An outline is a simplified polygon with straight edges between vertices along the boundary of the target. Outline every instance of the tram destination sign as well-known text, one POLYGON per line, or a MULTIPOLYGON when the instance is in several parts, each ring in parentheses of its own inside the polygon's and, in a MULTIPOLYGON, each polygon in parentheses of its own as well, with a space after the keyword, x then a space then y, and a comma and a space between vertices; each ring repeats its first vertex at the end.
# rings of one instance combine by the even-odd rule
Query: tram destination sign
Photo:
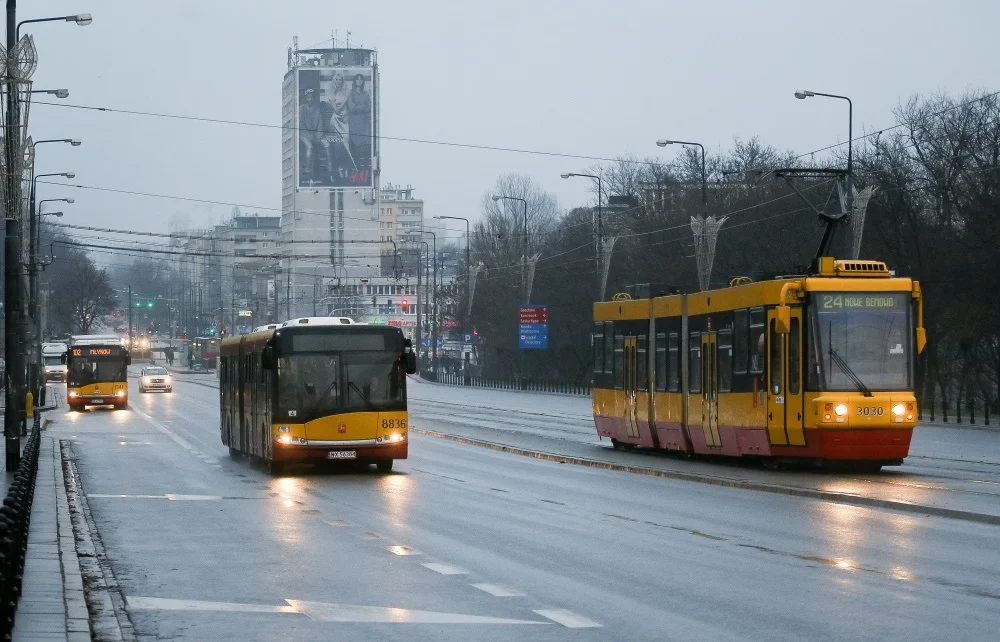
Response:
POLYGON ((519 349, 548 349, 548 318, 547 305, 529 305, 519 307, 519 349))
POLYGON ((845 293, 827 294, 820 294, 820 308, 824 310, 834 310, 879 309, 902 308, 904 304, 901 300, 901 296, 896 293, 845 293))

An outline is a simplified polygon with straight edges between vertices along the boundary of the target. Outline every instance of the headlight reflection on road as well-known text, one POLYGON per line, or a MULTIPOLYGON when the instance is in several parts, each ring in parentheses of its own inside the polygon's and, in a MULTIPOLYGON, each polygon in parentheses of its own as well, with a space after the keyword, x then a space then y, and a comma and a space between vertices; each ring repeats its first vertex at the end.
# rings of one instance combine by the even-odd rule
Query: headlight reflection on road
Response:
POLYGON ((285 544, 298 544, 301 540, 301 513, 295 509, 298 505, 296 501, 303 491, 301 479, 293 477, 284 477, 270 481, 270 487, 276 498, 285 510, 273 511, 268 511, 270 525, 274 531, 277 539, 285 544))
POLYGON ((409 509, 413 501, 412 495, 413 491, 410 475, 396 474, 380 476, 378 486, 379 493, 384 497, 389 516, 395 524, 405 525, 408 520, 409 509))

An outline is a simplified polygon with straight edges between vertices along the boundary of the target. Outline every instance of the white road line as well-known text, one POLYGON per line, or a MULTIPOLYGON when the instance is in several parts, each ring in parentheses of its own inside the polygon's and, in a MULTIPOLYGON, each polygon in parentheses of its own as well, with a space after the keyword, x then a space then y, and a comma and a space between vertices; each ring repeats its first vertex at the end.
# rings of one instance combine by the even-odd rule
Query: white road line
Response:
POLYGON ((524 593, 517 590, 499 585, 484 583, 475 583, 470 585, 489 594, 498 597, 511 597, 524 596, 524 593))
POLYGON ((258 613, 301 613, 292 605, 282 605, 246 604, 151 597, 127 597, 126 602, 129 608, 139 610, 176 610, 199 611, 220 611, 258 613))
POLYGON ((565 609, 543 609, 539 610, 534 610, 534 612, 568 628, 602 628, 602 625, 587 618, 565 609))
POLYGON ((222 500, 223 496, 205 495, 170 494, 169 493, 164 496, 169 500, 174 501, 213 501, 222 500))
POLYGON ((320 621, 333 622, 407 623, 442 624, 544 624, 544 622, 452 613, 414 610, 410 609, 338 604, 317 603, 294 600, 287 600, 289 604, 311 619, 320 621))
POLYGON ((395 545, 386 547, 386 550, 396 555, 401 556, 405 556, 420 555, 420 552, 408 546, 404 545, 395 545))
POLYGON ((445 575, 467 575, 469 572, 459 567, 447 564, 439 563, 423 563, 422 566, 438 573, 445 575))
POLYGON ((303 615, 315 621, 327 622, 406 623, 442 624, 548 624, 542 621, 513 619, 455 613, 416 610, 401 608, 314 602, 286 599, 287 605, 249 604, 151 597, 128 597, 125 602, 130 609, 141 610, 207 611, 226 612, 293 614, 303 615))
POLYGON ((164 499, 165 495, 144 495, 122 494, 107 494, 88 493, 86 498, 126 498, 133 499, 131 498, 154 499, 164 499))

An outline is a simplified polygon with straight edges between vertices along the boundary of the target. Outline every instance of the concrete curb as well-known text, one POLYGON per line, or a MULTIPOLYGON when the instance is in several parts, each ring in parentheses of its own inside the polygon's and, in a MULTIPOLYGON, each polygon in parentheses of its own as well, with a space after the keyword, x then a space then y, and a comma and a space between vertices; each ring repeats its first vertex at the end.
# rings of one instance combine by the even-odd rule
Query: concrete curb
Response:
POLYGON ((75 537, 75 552, 78 557, 81 575, 86 587, 85 594, 87 607, 90 613, 94 639, 132 641, 136 639, 132 625, 125 608, 125 601, 111 567, 89 508, 85 494, 80 486, 70 440, 60 440, 61 464, 58 468, 64 476, 64 485, 60 487, 62 496, 67 504, 67 515, 70 519, 75 537))
POLYGON ((1000 525, 1000 516, 940 507, 916 504, 810 489, 792 487, 675 471, 667 471, 584 458, 537 451, 483 440, 422 429, 410 426, 409 430, 418 434, 488 448, 494 450, 550 461, 623 472, 695 482, 719 486, 824 500, 863 507, 885 508, 902 512, 936 516, 983 524, 1000 525))
POLYGON ((57 526, 60 555, 63 573, 63 589, 67 615, 67 633, 84 633, 91 636, 90 619, 84 587, 80 561, 78 554, 67 494, 63 468, 61 464, 60 453, 53 447, 57 509, 57 526))

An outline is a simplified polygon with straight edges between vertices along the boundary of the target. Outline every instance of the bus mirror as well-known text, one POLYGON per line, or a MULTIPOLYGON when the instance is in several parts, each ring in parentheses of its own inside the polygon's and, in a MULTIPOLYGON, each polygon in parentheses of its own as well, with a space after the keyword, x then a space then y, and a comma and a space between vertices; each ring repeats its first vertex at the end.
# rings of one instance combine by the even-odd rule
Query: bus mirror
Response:
POLYGON ((67 364, 67 353, 62 353, 60 356, 60 362, 63 366, 67 364))
POLYGON ((127 366, 132 364, 131 354, 127 353, 126 352, 125 359, 125 363, 127 366))
POLYGON ((918 354, 922 353, 926 345, 926 330, 922 327, 917 327, 916 330, 916 348, 918 354))
POLYGON ((274 349, 272 345, 266 345, 263 350, 262 355, 262 359, 261 363, 264 370, 273 370, 275 365, 275 360, 274 349))
POLYGON ((405 369, 407 374, 414 374, 417 372, 417 368, 416 355, 411 351, 405 353, 406 360, 405 369))
POLYGON ((775 330, 780 334, 788 334, 790 331, 791 319, 790 308, 786 305, 780 305, 776 307, 775 324, 775 330))

